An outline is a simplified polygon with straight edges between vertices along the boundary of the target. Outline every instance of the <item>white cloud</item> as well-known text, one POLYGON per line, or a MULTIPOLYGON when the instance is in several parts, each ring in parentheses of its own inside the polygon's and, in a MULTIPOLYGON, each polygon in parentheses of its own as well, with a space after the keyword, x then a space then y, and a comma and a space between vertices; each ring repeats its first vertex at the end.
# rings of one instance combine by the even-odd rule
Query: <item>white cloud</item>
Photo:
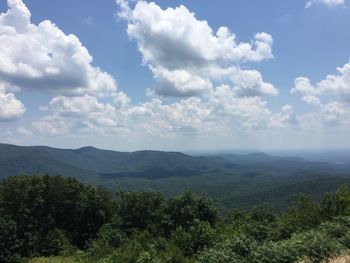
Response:
POLYGON ((17 119, 19 118, 25 113, 26 109, 22 102, 17 99, 13 93, 7 93, 3 84, 1 82, 0 85, 0 121, 7 121, 17 119))
POLYGON ((335 95, 341 98, 342 100, 350 102, 350 61, 342 67, 337 67, 338 75, 328 75, 325 80, 323 80, 316 85, 316 90, 321 94, 328 94, 335 95))
POLYGON ((140 1, 136 5, 129 20, 128 29, 129 36, 137 40, 139 48, 143 55, 145 62, 155 65, 162 65, 168 68, 176 68, 188 66, 196 66, 208 63, 228 61, 228 62, 253 61, 258 61, 272 57, 271 49, 272 41, 272 37, 265 33, 260 33, 256 34, 253 44, 247 43, 237 43, 235 35, 230 32, 228 28, 221 26, 215 34, 206 21, 197 20, 194 14, 189 11, 186 7, 182 5, 176 8, 161 9, 157 4, 140 1))
POLYGON ((320 110, 316 112, 310 112, 302 115, 298 117, 298 120, 301 128, 307 130, 333 129, 337 127, 349 127, 350 123, 350 107, 347 105, 338 101, 331 101, 326 104, 321 106, 320 110))
MULTIPOLYGON (((5 33, 0 36, 1 40, 0 49, 3 58, 0 62, 0 77, 13 86, 23 89, 51 92, 55 95, 47 105, 40 108, 47 116, 32 122, 33 132, 49 136, 79 136, 83 134, 114 135, 118 133, 143 133, 143 131, 156 136, 166 136, 182 134, 233 134, 237 131, 276 129, 289 127, 295 118, 293 108, 289 105, 284 106, 280 112, 275 113, 268 109, 267 103, 262 97, 266 95, 277 95, 278 91, 273 85, 264 81, 260 72, 253 69, 242 69, 241 63, 256 62, 273 57, 271 49, 273 41, 272 37, 265 33, 257 33, 252 41, 248 43, 238 42, 235 35, 224 26, 214 32, 206 21, 200 21, 184 6, 163 10, 154 3, 138 2, 133 10, 129 8, 126 1, 118 1, 123 8, 120 16, 128 20, 128 33, 131 38, 135 39, 146 63, 152 72, 156 81, 154 93, 161 97, 153 97, 150 101, 134 105, 125 93, 117 92, 115 82, 111 76, 92 66, 92 58, 86 49, 74 35, 66 35, 59 28, 49 21, 45 21, 37 25, 30 23, 30 13, 22 1, 8 1, 10 9, 0 17, 0 28, 5 33), (171 102, 162 99, 169 96, 182 98, 171 102), (7 46, 14 47, 8 50, 7 46)), ((16 131, 27 136, 32 132, 20 126, 16 131)), ((336 114, 336 110, 332 109, 332 114, 336 114)))
POLYGON ((283 108, 280 113, 273 113, 267 108, 267 104, 260 96, 238 97, 233 89, 226 85, 222 85, 213 89, 210 96, 203 98, 198 98, 192 97, 188 98, 184 98, 179 101, 174 103, 166 104, 160 99, 154 99, 149 102, 128 108, 127 112, 128 120, 134 123, 127 123, 136 130, 135 124, 140 124, 142 129, 155 136, 168 136, 171 134, 192 133, 197 134, 213 134, 217 135, 228 134, 233 134, 237 131, 242 130, 259 130, 279 128, 284 128, 289 126, 294 116, 292 107, 288 105, 283 108))
POLYGON ((212 67, 207 74, 213 77, 211 78, 225 79, 229 79, 229 85, 232 85, 234 91, 237 96, 242 97, 249 97, 271 95, 277 95, 278 91, 273 85, 264 81, 262 76, 260 72, 256 70, 242 70, 241 68, 232 66, 227 68, 218 68, 212 67))
POLYGON ((36 130, 44 134, 78 134, 87 133, 108 134, 127 133, 131 131, 136 134, 143 130, 149 135, 166 137, 183 134, 231 134, 236 131, 276 129, 289 127, 294 116, 292 107, 288 105, 282 108, 281 112, 273 113, 267 107, 267 103, 260 96, 239 97, 234 90, 226 85, 213 88, 210 95, 202 98, 193 97, 185 98, 175 102, 167 103, 160 98, 156 98, 138 105, 131 105, 127 100, 124 104, 118 103, 111 104, 99 102, 95 97, 87 96, 70 98, 61 96, 52 99, 48 106, 43 108, 49 115, 34 124, 36 130))
POLYGON ((128 132, 127 126, 125 122, 127 117, 126 110, 129 106, 129 98, 123 93, 119 92, 114 95, 111 103, 108 102, 104 103, 100 102, 96 97, 87 95, 76 97, 57 96, 53 98, 47 106, 40 107, 42 111, 47 112, 47 115, 38 121, 33 121, 33 127, 40 133, 46 135, 50 135, 79 134, 83 133, 94 134, 98 134, 102 135, 108 133, 114 134, 112 133, 128 132))
POLYGON ((320 99, 315 95, 319 95, 316 89, 312 86, 310 81, 308 78, 300 77, 296 79, 295 80, 294 86, 291 90, 291 94, 298 95, 300 95, 303 101, 310 105, 319 106, 321 103, 320 99))
POLYGON ((264 126, 266 121, 271 113, 267 108, 266 102, 259 97, 245 97, 241 98, 236 96, 235 92, 227 85, 222 85, 216 89, 214 93, 212 98, 210 98, 210 104, 214 107, 216 114, 215 118, 218 119, 222 118, 226 119, 226 123, 230 126, 234 126, 237 128, 241 127, 252 128, 260 128, 264 126))
POLYGON ((304 77, 297 78, 295 81, 295 85, 291 92, 293 94, 298 94, 302 96, 303 101, 316 105, 320 105, 320 99, 317 97, 329 95, 335 96, 340 99, 346 102, 350 102, 350 61, 342 67, 337 67, 338 75, 329 75, 323 80, 313 85, 309 79, 304 77))
POLYGON ((161 9, 155 2, 138 1, 133 9, 129 8, 128 1, 118 0, 117 3, 120 7, 119 16, 127 20, 128 24, 127 32, 132 39, 136 40, 139 50, 143 56, 143 63, 148 65, 154 76, 156 82, 155 93, 162 96, 182 97, 199 96, 210 92, 214 81, 221 81, 222 84, 233 81, 237 90, 242 96, 269 95, 275 95, 278 91, 271 84, 263 82, 261 75, 258 71, 240 69, 240 63, 257 62, 272 58, 272 50, 273 38, 268 34, 263 32, 255 34, 254 38, 250 43, 238 42, 235 35, 226 27, 220 27, 215 33, 206 21, 197 19, 194 14, 182 5, 176 8, 161 9), (221 75, 225 80, 218 79, 218 75, 210 74, 210 71, 232 71, 233 76, 221 75))
POLYGON ((148 133, 157 136, 167 136, 171 133, 202 132, 206 132, 210 127, 206 121, 209 117, 212 111, 202 103, 201 99, 192 97, 193 98, 188 98, 172 104, 164 104, 160 99, 154 99, 141 105, 130 108, 128 114, 130 119, 134 119, 136 123, 140 125, 139 127, 143 129, 148 133))
POLYGON ((113 94, 116 89, 115 79, 111 76, 100 69, 91 65, 93 58, 75 35, 67 35, 63 32, 54 24, 50 21, 46 20, 37 25, 30 23, 31 13, 21 0, 8 0, 8 12, 0 14, 0 52, 1 56, 0 63, 0 79, 12 85, 25 90, 35 90, 70 96, 86 94, 101 96, 113 94))
POLYGON ((41 134, 49 136, 65 135, 71 132, 71 128, 69 123, 63 118, 61 118, 48 116, 44 118, 44 119, 36 121, 32 123, 33 127, 41 134))
POLYGON ((18 133, 26 136, 31 136, 33 134, 32 131, 29 130, 23 127, 18 127, 17 130, 18 133))
POLYGON ((118 109, 122 109, 128 107, 131 102, 131 99, 124 93, 122 92, 118 92, 113 95, 113 106, 117 108, 118 109))
POLYGON ((18 140, 15 138, 14 137, 12 132, 8 130, 1 131, 0 129, 0 139, 2 143, 17 144, 18 144, 18 140))
MULTIPOLYGON (((77 116, 77 117, 86 115, 98 112, 105 110, 106 105, 98 102, 96 97, 94 97, 89 95, 85 95, 80 97, 71 97, 73 98, 61 96, 55 97, 50 101, 49 105, 46 109, 48 109, 55 112, 62 116, 77 116)), ((41 108, 44 110, 45 108, 41 108)))
POLYGON ((105 102, 90 94, 71 97, 62 95, 54 97, 46 107, 41 107, 48 115, 33 124, 34 128, 42 134, 80 134, 84 133, 109 134, 145 131, 156 136, 167 136, 180 134, 231 133, 236 130, 282 128, 288 125, 293 111, 290 106, 283 108, 280 113, 272 113, 261 96, 268 95, 277 95, 278 91, 273 85, 265 82, 259 71, 240 68, 239 63, 246 61, 254 62, 272 57, 271 49, 272 37, 265 33, 257 33, 253 43, 237 43, 234 35, 229 32, 227 28, 220 28, 215 35, 206 22, 198 20, 184 7, 163 10, 154 3, 138 2, 134 10, 130 10, 125 1, 119 1, 123 6, 125 11, 121 16, 129 21, 128 29, 129 35, 137 40, 140 50, 156 81, 156 85, 153 92, 161 97, 154 97, 149 101, 135 105, 131 104, 130 99, 126 94, 119 92, 110 96, 112 101, 105 102), (174 102, 168 103, 162 98, 170 96, 182 97, 174 102), (215 87, 213 83, 229 83, 215 87))
POLYGON ((296 78, 294 88, 290 90, 292 94, 300 95, 303 101, 311 105, 317 106, 317 111, 303 114, 297 118, 301 128, 309 130, 314 129, 326 129, 338 127, 347 128, 350 124, 350 62, 341 67, 337 68, 338 74, 330 75, 326 76, 326 78, 315 84, 312 84, 308 78, 302 77, 296 78), (327 102, 321 103, 321 100, 327 102))
POLYGON ((185 70, 168 70, 165 68, 159 67, 157 68, 151 68, 155 79, 157 83, 155 90, 156 94, 163 96, 176 96, 185 97, 194 96, 202 94, 207 93, 212 89, 212 84, 209 79, 205 79, 197 75, 192 74, 185 70))
POLYGON ((344 104, 337 101, 331 101, 323 107, 320 113, 325 124, 329 126, 333 126, 340 125, 344 123, 349 121, 350 113, 349 108, 345 105, 344 104))
POLYGON ((42 107, 42 110, 49 111, 53 116, 61 118, 66 118, 68 123, 70 120, 74 120, 75 126, 82 126, 78 123, 89 123, 92 125, 108 127, 113 127, 117 126, 117 112, 115 107, 108 103, 102 103, 98 101, 96 97, 85 95, 80 97, 66 97, 62 96, 56 97, 52 99, 47 107, 42 107))
POLYGON ((308 0, 306 3, 306 8, 310 8, 312 6, 316 4, 322 4, 328 7, 332 7, 344 5, 345 4, 345 0, 308 0))
POLYGON ((268 125, 269 127, 274 128, 288 128, 292 125, 296 124, 297 122, 295 114, 292 106, 290 105, 286 105, 282 107, 281 112, 274 114, 270 117, 270 122, 268 125))

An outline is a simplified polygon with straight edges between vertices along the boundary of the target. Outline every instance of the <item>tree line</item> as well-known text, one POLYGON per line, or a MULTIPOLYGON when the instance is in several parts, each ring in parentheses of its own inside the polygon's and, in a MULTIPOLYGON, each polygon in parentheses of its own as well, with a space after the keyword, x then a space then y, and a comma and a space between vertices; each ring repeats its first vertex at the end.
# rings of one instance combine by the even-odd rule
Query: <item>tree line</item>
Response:
POLYGON ((224 214, 220 213, 215 202, 205 196, 186 191, 176 197, 166 198, 161 193, 151 192, 118 192, 114 194, 101 187, 94 187, 80 183, 76 179, 58 176, 21 175, 8 178, 0 182, 0 263, 28 262, 37 257, 51 257, 64 258, 66 262, 83 262, 188 263, 194 262, 203 263, 253 262, 280 263, 296 262, 307 259, 311 262, 319 262, 337 255, 350 248, 350 190, 344 185, 335 192, 327 193, 317 203, 305 195, 298 196, 284 212, 277 214, 269 205, 258 205, 249 211, 236 209, 224 214))

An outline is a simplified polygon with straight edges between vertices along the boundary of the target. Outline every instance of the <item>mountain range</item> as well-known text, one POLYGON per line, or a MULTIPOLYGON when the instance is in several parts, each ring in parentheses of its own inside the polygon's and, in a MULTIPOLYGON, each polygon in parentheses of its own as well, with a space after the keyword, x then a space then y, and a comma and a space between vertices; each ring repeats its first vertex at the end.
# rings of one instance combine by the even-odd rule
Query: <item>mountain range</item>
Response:
MULTIPOLYGON (((314 162, 300 157, 274 156, 263 153, 238 154, 228 153, 214 155, 194 156, 178 152, 148 151, 124 152, 97 149, 93 147, 85 147, 77 149, 60 149, 44 146, 19 146, 7 144, 0 144, 0 179, 20 174, 41 174, 71 176, 85 183, 104 186, 114 190, 141 190, 160 191, 168 195, 176 194, 186 189, 205 193, 217 200, 223 207, 251 206, 259 202, 268 202, 275 199, 278 194, 282 207, 284 202, 289 202, 293 195, 302 192, 306 192, 316 197, 322 192, 335 189, 341 184, 350 183, 350 165, 346 163, 339 164, 323 162, 314 162)), ((273 202, 278 206, 278 202, 273 202)))

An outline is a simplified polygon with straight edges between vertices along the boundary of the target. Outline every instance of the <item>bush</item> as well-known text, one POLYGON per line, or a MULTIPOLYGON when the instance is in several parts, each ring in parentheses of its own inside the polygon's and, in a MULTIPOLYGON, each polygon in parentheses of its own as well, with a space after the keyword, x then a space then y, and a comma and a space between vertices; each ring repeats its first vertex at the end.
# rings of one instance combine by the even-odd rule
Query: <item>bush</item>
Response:
POLYGON ((53 256, 55 256, 72 253, 74 249, 73 248, 70 243, 65 234, 62 230, 57 229, 53 229, 55 230, 50 231, 46 237, 44 239, 41 252, 42 255, 53 256))
POLYGON ((293 237, 288 243, 288 244, 297 256, 298 255, 304 256, 312 262, 317 263, 335 256, 339 255, 344 248, 344 246, 338 241, 322 231, 321 229, 316 229, 318 230, 313 230, 308 232, 293 236, 293 237))
POLYGON ((11 220, 6 217, 1 216, 0 219, 0 262, 7 263, 14 263, 19 261, 20 257, 19 252, 20 254, 20 247, 21 243, 20 242, 17 238, 17 228, 15 222, 11 220))
POLYGON ((190 256, 195 254, 201 250, 207 248, 213 244, 215 236, 215 232, 212 228, 208 222, 202 222, 198 220, 195 220, 192 226, 187 229, 187 230, 179 226, 171 235, 171 239, 175 245, 182 249, 185 255, 190 256))
POLYGON ((204 196, 199 196, 189 191, 187 191, 180 195, 169 200, 168 199, 167 205, 165 211, 166 217, 166 221, 164 227, 167 233, 169 233, 179 227, 186 230, 194 225, 195 221, 199 221, 208 222, 212 226, 214 226, 218 219, 218 211, 216 206, 211 200, 204 196))
POLYGON ((198 257, 198 262, 203 263, 215 263, 244 262, 249 262, 249 256, 254 249, 257 244, 254 240, 250 238, 243 234, 238 234, 228 237, 224 241, 218 242, 210 249, 203 251, 198 257))

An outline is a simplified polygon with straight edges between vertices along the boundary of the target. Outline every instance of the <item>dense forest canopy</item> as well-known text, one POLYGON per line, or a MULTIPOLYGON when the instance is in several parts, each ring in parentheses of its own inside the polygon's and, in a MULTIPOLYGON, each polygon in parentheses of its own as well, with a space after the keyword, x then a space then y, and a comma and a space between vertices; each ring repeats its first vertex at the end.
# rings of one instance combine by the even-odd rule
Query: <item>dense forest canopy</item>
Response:
MULTIPOLYGON (((216 201, 220 209, 228 211, 235 208, 249 209, 261 202, 268 203, 281 212, 290 203, 294 195, 300 193, 305 193, 315 199, 321 198, 324 192, 335 191, 341 184, 350 184, 350 163, 341 164, 310 161, 304 158, 287 156, 276 156, 263 153, 240 154, 226 153, 204 156, 194 156, 178 152, 143 151, 131 152, 120 152, 87 147, 76 149, 61 149, 42 146, 19 146, 0 143, 0 180, 12 175, 40 173, 40 174, 59 175, 76 178, 80 182, 90 184, 94 186, 102 186, 113 192, 117 190, 162 192, 167 198, 181 194, 184 189, 190 189, 197 193, 205 193, 211 198, 216 201)), ((340 157, 348 159, 347 155, 341 155, 340 157)))
POLYGON ((75 179, 58 176, 22 175, 8 178, 0 182, 0 262, 10 262, 35 261, 35 257, 57 256, 65 262, 194 262, 202 263, 255 262, 295 262, 305 259, 316 262, 335 256, 350 248, 350 190, 344 185, 335 192, 326 193, 318 203, 305 195, 300 195, 281 213, 276 213, 269 205, 259 205, 248 211, 235 209, 223 214, 219 212, 216 204, 205 196, 186 191, 177 196, 166 198, 163 194, 155 192, 120 192, 113 194, 105 189, 82 184, 75 179))

